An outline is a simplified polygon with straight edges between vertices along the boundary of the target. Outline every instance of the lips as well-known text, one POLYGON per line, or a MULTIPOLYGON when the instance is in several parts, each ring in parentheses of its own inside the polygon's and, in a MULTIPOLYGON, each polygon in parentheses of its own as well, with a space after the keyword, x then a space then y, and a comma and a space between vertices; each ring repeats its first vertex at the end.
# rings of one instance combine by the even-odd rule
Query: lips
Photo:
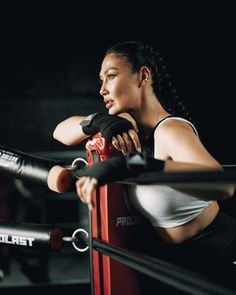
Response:
POLYGON ((106 101, 105 102, 107 110, 108 109, 113 105, 114 101, 112 100, 108 100, 106 101))

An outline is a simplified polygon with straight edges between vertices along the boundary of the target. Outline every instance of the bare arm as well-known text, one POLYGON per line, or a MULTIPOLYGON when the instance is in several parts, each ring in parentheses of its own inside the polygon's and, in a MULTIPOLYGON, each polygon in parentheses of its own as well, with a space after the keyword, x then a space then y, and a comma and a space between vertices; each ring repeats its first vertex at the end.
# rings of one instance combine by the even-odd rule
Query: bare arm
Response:
MULTIPOLYGON (((209 153, 188 124, 180 122, 174 124, 171 121, 161 127, 155 139, 156 143, 160 152, 161 158, 162 160, 166 160, 164 172, 198 171, 222 171, 223 169, 219 162, 209 153)), ((197 185, 196 188, 187 189, 185 188, 180 190, 193 196, 204 199, 213 199, 218 200, 228 198, 232 196, 235 189, 235 185, 223 184, 217 184, 212 188, 201 187, 197 185)))
POLYGON ((87 116, 73 116, 67 119, 66 119, 58 124, 55 129, 53 133, 53 138, 66 145, 70 146, 78 144, 88 137, 88 135, 84 134, 82 130, 82 125, 81 127, 80 122, 87 116))
MULTIPOLYGON (((73 116, 59 123, 56 127, 53 133, 53 138, 68 146, 80 144, 84 140, 90 136, 83 133, 82 127, 79 123, 87 116, 73 116)), ((123 155, 135 149, 139 151, 141 150, 140 145, 139 139, 137 133, 138 132, 136 123, 130 115, 126 113, 119 114, 119 116, 128 120, 132 123, 134 129, 129 130, 128 133, 124 133, 116 136, 118 137, 113 137, 112 143, 117 150, 122 151, 123 155)))
MULTIPOLYGON (((158 135, 154 137, 157 145, 161 160, 164 160, 164 172, 171 172, 204 171, 223 171, 222 167, 206 149, 190 127, 185 123, 167 125, 166 123, 165 129, 159 130, 158 135)), ((186 188, 181 188, 180 184, 176 187, 173 188, 188 194, 191 196, 207 200, 220 200, 230 198, 233 194, 236 187, 232 184, 220 184, 216 183, 213 187, 202 187, 197 185, 188 189, 186 188)), ((80 178, 76 183, 77 192, 83 202, 91 204, 93 192, 98 185, 97 179, 88 176, 80 178)), ((153 189, 157 189, 155 185, 153 189)))

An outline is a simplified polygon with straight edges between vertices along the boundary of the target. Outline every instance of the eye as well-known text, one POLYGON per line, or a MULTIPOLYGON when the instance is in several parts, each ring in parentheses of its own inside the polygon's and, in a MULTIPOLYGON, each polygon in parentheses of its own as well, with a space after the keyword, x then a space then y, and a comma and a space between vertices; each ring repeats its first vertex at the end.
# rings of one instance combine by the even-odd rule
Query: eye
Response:
POLYGON ((107 75, 108 80, 112 80, 116 75, 114 74, 111 74, 107 75))

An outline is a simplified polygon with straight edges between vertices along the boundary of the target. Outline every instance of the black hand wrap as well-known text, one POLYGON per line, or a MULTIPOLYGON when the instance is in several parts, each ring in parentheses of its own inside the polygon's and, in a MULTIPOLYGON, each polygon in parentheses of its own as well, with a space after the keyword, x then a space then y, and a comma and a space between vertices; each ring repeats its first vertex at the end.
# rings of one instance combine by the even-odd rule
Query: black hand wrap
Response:
POLYGON ((118 134, 122 134, 123 132, 127 132, 132 129, 134 129, 133 125, 132 124, 129 120, 123 118, 115 115, 110 115, 101 113, 97 113, 97 114, 92 115, 90 120, 87 120, 90 116, 84 119, 80 124, 82 127, 83 132, 87 135, 93 135, 98 132, 100 131, 103 135, 107 141, 111 143, 112 139, 112 137, 117 135, 118 134))
POLYGON ((0 173, 3 174, 24 180, 27 180, 35 182, 47 183, 48 174, 51 168, 56 165, 64 165, 60 161, 49 160, 34 156, 21 152, 17 150, 10 149, 0 146, 0 173))
POLYGON ((79 171, 78 176, 88 176, 96 178, 98 180, 98 184, 101 185, 115 181, 123 180, 131 177, 135 177, 145 172, 158 171, 163 171, 164 167, 164 161, 158 160, 148 156, 145 152, 140 153, 136 152, 132 152, 124 156, 117 156, 102 162, 96 163, 92 166, 88 167, 88 166, 83 169, 79 171))

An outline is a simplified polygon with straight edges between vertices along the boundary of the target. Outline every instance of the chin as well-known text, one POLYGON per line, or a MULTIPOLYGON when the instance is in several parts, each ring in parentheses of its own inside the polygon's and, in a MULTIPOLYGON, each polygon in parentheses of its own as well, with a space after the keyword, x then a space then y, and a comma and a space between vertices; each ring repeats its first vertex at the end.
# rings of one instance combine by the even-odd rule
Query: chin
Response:
POLYGON ((118 110, 111 108, 108 110, 109 115, 118 115, 120 112, 118 110))
POLYGON ((108 111, 109 115, 118 115, 122 113, 126 112, 123 108, 116 105, 113 105, 108 111))

